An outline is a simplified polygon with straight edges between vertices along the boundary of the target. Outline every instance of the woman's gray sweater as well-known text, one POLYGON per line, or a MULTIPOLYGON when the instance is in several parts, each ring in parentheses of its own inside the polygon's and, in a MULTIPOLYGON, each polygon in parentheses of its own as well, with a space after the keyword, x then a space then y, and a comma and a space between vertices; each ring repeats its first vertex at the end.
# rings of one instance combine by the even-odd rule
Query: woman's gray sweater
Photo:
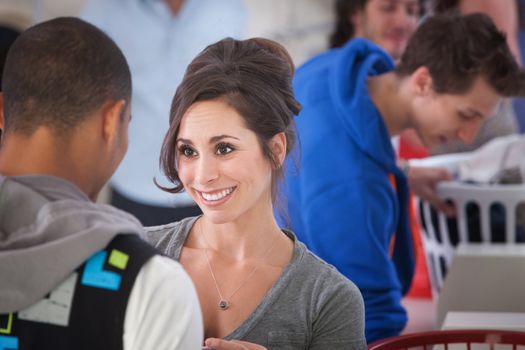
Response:
MULTIPOLYGON (((367 349, 364 333, 364 309, 362 297, 357 287, 349 280, 342 275, 332 266, 321 260, 308 250, 304 244, 298 241, 292 232, 284 231, 294 242, 293 257, 273 286, 255 309, 239 327, 232 331, 225 339, 238 339, 262 345, 270 349, 308 349, 312 350, 367 349)), ((168 225, 146 228, 148 241, 174 260, 179 260, 183 246, 192 226, 199 217, 193 217, 168 225)))

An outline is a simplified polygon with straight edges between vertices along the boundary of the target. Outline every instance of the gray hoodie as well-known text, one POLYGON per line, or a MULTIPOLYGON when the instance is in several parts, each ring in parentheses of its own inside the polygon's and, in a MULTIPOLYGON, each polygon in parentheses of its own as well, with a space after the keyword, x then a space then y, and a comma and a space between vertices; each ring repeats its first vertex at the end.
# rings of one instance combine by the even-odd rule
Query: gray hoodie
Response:
POLYGON ((42 175, 28 175, 13 177, 0 177, 0 314, 22 310, 37 302, 57 286, 94 253, 106 247, 118 233, 133 233, 143 235, 142 226, 136 218, 110 206, 91 202, 87 196, 71 183, 59 178, 42 175))

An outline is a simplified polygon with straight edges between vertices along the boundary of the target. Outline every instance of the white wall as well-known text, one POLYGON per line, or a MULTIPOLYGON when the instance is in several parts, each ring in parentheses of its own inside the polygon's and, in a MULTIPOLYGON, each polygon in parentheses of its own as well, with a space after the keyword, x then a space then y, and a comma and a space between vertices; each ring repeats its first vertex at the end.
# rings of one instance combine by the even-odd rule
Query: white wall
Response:
POLYGON ((244 0, 248 11, 249 18, 248 35, 266 37, 278 41, 286 47, 294 59, 296 64, 300 64, 310 57, 326 49, 328 41, 328 35, 332 29, 334 17, 333 12, 334 0, 244 0))

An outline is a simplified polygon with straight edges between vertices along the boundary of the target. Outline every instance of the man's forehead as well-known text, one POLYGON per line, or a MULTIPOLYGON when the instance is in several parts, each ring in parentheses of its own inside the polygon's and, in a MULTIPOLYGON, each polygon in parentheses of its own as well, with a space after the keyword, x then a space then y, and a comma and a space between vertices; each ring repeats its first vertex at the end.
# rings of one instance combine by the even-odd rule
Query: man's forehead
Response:
POLYGON ((381 6, 396 6, 396 7, 400 6, 405 9, 409 10, 412 14, 413 11, 417 16, 421 15, 421 9, 423 5, 421 0, 368 0, 363 3, 361 8, 360 8, 359 12, 365 12, 365 13, 369 12, 372 7, 381 9, 381 6))
POLYGON ((394 4, 407 5, 419 5, 421 4, 421 0, 367 0, 366 3, 367 4, 374 2, 381 4, 382 3, 394 4))

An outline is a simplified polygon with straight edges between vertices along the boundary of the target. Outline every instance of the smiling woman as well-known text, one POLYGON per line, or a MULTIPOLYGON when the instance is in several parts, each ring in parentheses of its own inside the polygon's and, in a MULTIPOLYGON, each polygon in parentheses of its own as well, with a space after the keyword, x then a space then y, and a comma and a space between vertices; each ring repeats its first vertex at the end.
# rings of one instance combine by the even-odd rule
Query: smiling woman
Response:
POLYGON ((149 228, 148 233, 149 240, 171 257, 181 262, 190 275, 196 287, 203 312, 206 339, 204 345, 217 349, 263 349, 267 347, 285 349, 365 349, 363 305, 362 297, 354 284, 311 253, 291 232, 280 230, 273 215, 273 205, 278 181, 283 172, 282 165, 295 142, 293 116, 301 110, 291 91, 293 64, 286 50, 275 42, 264 39, 237 40, 225 39, 208 47, 194 59, 175 95, 170 116, 170 128, 166 136, 161 155, 162 168, 175 187, 163 189, 170 192, 187 191, 203 211, 203 215, 165 226, 149 228))
MULTIPOLYGON (((242 117, 231 106, 220 100, 196 102, 187 112, 182 120, 177 140, 179 176, 186 189, 203 211, 207 217, 218 223, 234 220, 242 213, 246 216, 255 217, 266 211, 271 212, 271 179, 272 167, 270 161, 265 158, 255 133, 246 127, 242 117)), ((286 141, 283 133, 279 133, 267 142, 280 165, 284 159, 286 148, 286 141)))

